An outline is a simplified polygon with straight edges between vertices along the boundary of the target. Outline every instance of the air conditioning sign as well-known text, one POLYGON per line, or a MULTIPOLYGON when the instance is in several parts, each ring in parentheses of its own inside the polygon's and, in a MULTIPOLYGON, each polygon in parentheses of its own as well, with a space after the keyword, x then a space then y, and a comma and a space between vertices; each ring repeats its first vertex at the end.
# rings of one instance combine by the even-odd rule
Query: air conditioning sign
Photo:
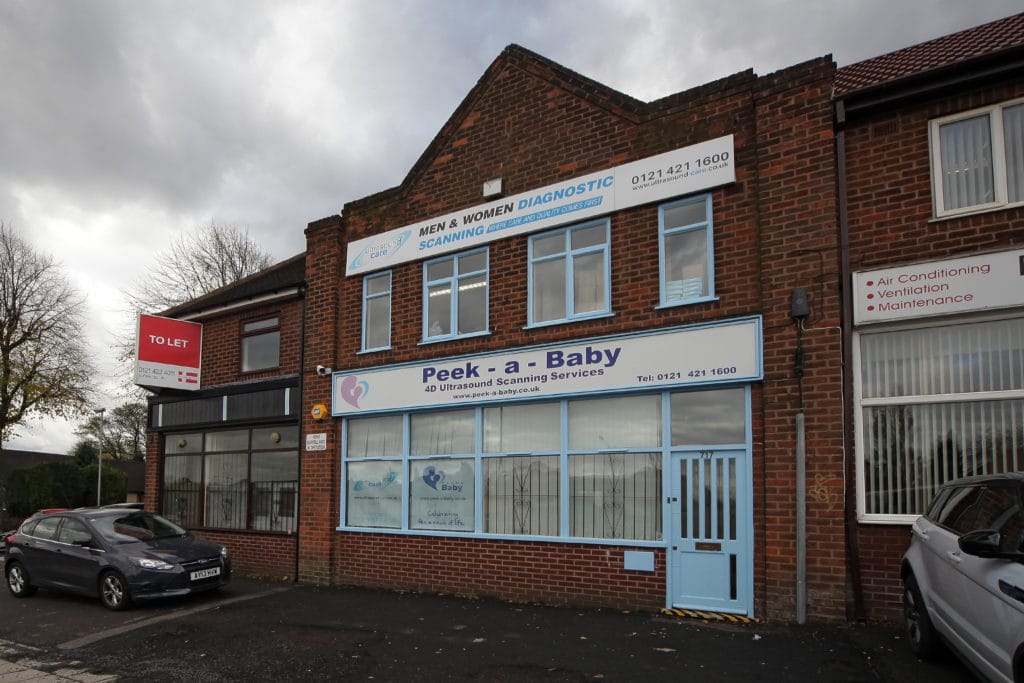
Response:
POLYGON ((200 386, 200 372, 202 337, 202 324, 143 314, 139 316, 136 351, 135 384, 146 387, 172 388, 186 390, 198 390, 200 386))

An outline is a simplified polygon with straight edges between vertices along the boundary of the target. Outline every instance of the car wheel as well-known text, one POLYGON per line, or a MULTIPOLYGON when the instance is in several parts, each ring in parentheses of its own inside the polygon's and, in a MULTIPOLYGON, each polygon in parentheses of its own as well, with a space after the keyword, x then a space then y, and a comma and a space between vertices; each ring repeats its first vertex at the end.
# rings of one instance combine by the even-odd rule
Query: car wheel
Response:
POLYGON ((937 654, 937 641, 938 637, 931 622, 916 579, 913 574, 908 574, 904 580, 904 619, 906 631, 912 652, 921 659, 931 659, 937 654))
POLYGON ((119 573, 111 571, 102 575, 100 579, 100 598, 106 608, 116 611, 124 610, 131 604, 131 600, 126 581, 119 573))
POLYGON ((6 570, 7 585, 12 595, 18 598, 28 597, 32 595, 36 592, 37 588, 31 584, 28 573, 20 563, 16 562, 12 562, 8 566, 6 570))

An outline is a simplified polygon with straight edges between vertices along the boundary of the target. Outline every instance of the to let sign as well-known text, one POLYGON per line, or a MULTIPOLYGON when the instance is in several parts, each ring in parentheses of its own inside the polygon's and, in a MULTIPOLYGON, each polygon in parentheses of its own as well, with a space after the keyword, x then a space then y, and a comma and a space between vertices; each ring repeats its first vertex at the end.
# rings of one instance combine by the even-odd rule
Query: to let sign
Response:
POLYGON ((200 367, 202 340, 202 324, 143 314, 139 316, 136 353, 135 382, 139 386, 198 390, 200 386, 200 367))

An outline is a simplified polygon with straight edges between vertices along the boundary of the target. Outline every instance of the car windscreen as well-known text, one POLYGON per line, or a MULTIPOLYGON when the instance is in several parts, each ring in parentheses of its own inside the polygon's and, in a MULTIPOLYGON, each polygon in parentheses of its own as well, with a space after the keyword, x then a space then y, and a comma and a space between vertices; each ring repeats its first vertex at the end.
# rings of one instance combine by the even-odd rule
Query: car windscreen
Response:
POLYGON ((150 513, 128 513, 120 515, 112 515, 93 518, 92 523, 96 530, 106 540, 113 543, 124 543, 180 537, 187 534, 186 530, 161 516, 150 513))

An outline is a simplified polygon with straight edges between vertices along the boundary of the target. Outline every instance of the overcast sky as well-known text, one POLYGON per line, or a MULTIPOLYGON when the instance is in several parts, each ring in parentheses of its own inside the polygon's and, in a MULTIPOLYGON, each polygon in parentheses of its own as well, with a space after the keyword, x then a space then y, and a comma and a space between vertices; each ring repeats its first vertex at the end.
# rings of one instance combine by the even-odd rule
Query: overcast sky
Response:
MULTIPOLYGON (((88 299, 88 328, 82 331, 97 356, 99 404, 111 409, 121 401, 111 375, 114 335, 127 324, 123 295, 178 235, 212 222, 244 228, 278 261, 303 251, 306 223, 339 212, 344 203, 396 185, 502 49, 513 42, 631 96, 648 101, 750 68, 760 75, 830 53, 839 67, 1021 11, 1020 0, 733 0, 719 3, 702 0, 322 0, 296 1, 0 0, 0 221, 16 229, 39 251, 53 255, 88 299)), ((74 443, 73 424, 33 421, 7 447, 65 453, 74 443)))

